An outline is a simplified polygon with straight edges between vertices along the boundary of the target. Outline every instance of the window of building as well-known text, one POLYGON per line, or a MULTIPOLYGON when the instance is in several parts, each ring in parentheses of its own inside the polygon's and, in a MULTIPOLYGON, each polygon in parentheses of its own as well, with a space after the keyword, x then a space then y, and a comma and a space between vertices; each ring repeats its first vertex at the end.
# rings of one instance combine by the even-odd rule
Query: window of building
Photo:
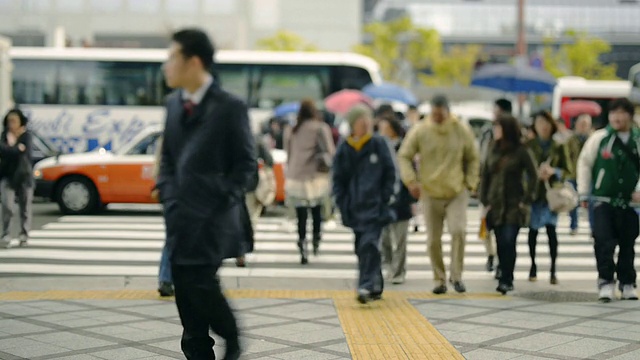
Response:
POLYGON ((194 14, 199 12, 199 8, 198 0, 165 0, 165 14, 194 14))
POLYGON ((121 11, 123 4, 123 0, 111 0, 107 1, 103 0, 91 0, 91 6, 93 11, 101 13, 115 13, 121 11))
POLYGON ((128 9, 133 12, 138 13, 157 13, 160 6, 160 0, 128 0, 128 9))
POLYGON ((82 0, 57 0, 56 2, 57 6, 57 10, 60 12, 69 13, 79 13, 83 12, 84 8, 84 1, 82 0))

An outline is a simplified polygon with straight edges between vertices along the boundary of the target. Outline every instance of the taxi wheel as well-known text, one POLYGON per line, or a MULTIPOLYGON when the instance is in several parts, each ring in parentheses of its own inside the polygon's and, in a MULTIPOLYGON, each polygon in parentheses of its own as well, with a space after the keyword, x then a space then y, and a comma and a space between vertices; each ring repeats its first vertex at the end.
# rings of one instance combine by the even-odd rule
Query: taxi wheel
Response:
POLYGON ((70 176, 62 179, 57 187, 56 196, 56 200, 62 213, 69 215, 81 215, 94 213, 100 206, 100 201, 98 193, 92 181, 85 177, 79 176, 70 176))

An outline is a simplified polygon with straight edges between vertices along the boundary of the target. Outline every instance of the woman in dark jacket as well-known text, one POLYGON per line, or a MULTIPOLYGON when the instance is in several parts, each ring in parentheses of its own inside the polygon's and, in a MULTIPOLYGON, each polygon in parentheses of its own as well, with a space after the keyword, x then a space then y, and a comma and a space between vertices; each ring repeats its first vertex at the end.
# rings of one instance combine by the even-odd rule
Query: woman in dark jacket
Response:
POLYGON ((487 212, 487 221, 494 230, 496 237, 501 274, 497 291, 504 294, 513 289, 513 276, 516 258, 516 242, 519 229, 528 225, 529 204, 531 203, 537 177, 536 168, 531 154, 521 142, 521 133, 516 119, 509 115, 505 115, 498 118, 494 124, 494 140, 490 147, 482 170, 481 191, 481 201, 487 212), (525 178, 526 184, 522 183, 525 178))
POLYGON ((548 112, 544 111, 534 115, 534 125, 533 130, 536 136, 534 139, 528 141, 526 145, 533 155, 538 171, 538 180, 534 186, 535 190, 534 199, 532 205, 528 239, 531 261, 529 281, 537 281, 536 249, 538 233, 540 228, 545 227, 549 242, 551 262, 550 273, 550 282, 553 286, 558 283, 556 275, 556 262, 558 251, 558 239, 556 230, 558 218, 558 214, 550 210, 546 197, 546 181, 552 187, 556 182, 564 180, 569 174, 569 160, 564 146, 553 140, 553 136, 557 131, 557 124, 548 112))
POLYGON ((26 246, 28 239, 28 233, 30 229, 32 215, 31 208, 33 197, 34 182, 32 166, 30 157, 32 145, 31 134, 27 129, 27 118, 19 109, 13 109, 8 112, 3 121, 4 128, 0 140, 0 193, 2 205, 2 237, 0 241, 0 247, 9 248, 11 244, 10 231, 10 224, 13 213, 13 207, 17 195, 20 212, 21 228, 19 238, 20 246, 26 246))
MULTIPOLYGON (((396 215, 396 221, 386 226, 383 230, 381 240, 382 255, 384 266, 388 269, 388 274, 387 278, 394 284, 404 284, 406 273, 407 243, 408 236, 409 222, 413 215, 412 204, 416 202, 402 182, 398 182, 397 198, 392 207, 396 215)), ((380 134, 387 138, 394 150, 394 154, 397 153, 402 143, 402 139, 404 135, 404 130, 402 124, 396 118, 382 118, 378 124, 379 128, 380 134)))
POLYGON ((396 181, 396 170, 390 148, 385 139, 372 134, 372 114, 368 107, 361 105, 353 108, 346 117, 351 129, 351 136, 339 144, 333 164, 333 195, 340 211, 343 224, 355 232, 355 251, 358 257, 359 278, 358 283, 357 300, 363 304, 370 300, 380 299, 383 289, 383 282, 379 244, 382 228, 395 221, 390 204, 396 181))

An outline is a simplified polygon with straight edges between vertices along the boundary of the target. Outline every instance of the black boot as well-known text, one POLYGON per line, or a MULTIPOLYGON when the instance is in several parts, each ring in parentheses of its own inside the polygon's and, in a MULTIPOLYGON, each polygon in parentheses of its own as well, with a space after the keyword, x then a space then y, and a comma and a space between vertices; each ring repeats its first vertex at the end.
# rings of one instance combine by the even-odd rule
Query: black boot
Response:
POLYGON ((319 245, 321 241, 321 235, 319 234, 315 234, 313 237, 313 252, 314 256, 317 256, 319 251, 319 245))
POLYGON ((494 257, 493 255, 489 255, 487 260, 486 267, 487 272, 493 272, 494 270, 494 257))
POLYGON ((530 270, 529 279, 530 282, 534 282, 537 281, 537 267, 535 263, 531 266, 530 270))
POLYGON ((308 252, 306 239, 302 239, 297 242, 300 253, 301 259, 301 264, 305 265, 306 264, 308 263, 308 252))

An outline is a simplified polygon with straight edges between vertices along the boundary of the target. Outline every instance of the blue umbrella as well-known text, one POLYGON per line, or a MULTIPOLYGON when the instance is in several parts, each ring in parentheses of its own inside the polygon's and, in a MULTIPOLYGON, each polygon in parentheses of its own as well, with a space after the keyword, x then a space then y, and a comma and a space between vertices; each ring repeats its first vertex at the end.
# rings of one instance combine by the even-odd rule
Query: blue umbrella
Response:
POLYGON ((490 64, 482 67, 475 73, 472 79, 471 85, 485 87, 500 90, 505 92, 522 93, 552 93, 557 81, 551 74, 546 71, 526 66, 517 66, 506 64, 490 64))
POLYGON ((287 115, 294 114, 298 113, 300 108, 300 103, 298 102, 290 102, 288 103, 284 103, 278 106, 274 109, 274 116, 279 117, 286 117, 287 115))
POLYGON ((417 105, 418 101, 414 94, 409 90, 394 84, 384 83, 386 84, 375 85, 377 84, 369 84, 362 89, 363 93, 373 99, 377 99, 393 101, 398 101, 410 105, 417 105))

